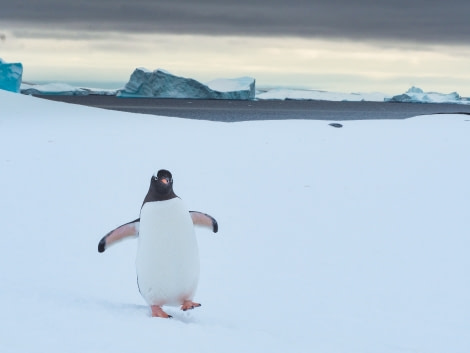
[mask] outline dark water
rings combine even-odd
[[[470,105],[448,104],[393,103],[375,102],[336,102],[326,101],[270,100],[250,101],[216,100],[167,99],[145,98],[121,98],[113,96],[91,95],[87,96],[37,96],[41,98],[119,111],[156,115],[170,116],[194,119],[229,122],[256,120],[276,120],[299,119],[339,121],[349,120],[388,119],[404,119],[419,115],[446,113],[459,113],[470,114]]]

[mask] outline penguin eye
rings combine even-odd
[[[161,179],[168,179],[169,183],[172,183],[173,181],[172,177],[160,176],[155,176],[153,177],[155,181],[157,181]]]

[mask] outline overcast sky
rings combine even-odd
[[[333,37],[359,39],[422,41],[437,43],[467,43],[470,37],[470,0],[328,0],[324,1],[306,0],[201,0],[197,1],[185,0],[160,1],[156,0],[84,0],[80,1],[48,0],[1,0],[0,21],[15,21],[44,26],[56,26],[60,28],[77,28],[99,30],[171,33],[195,33],[215,35],[274,36],[280,35],[310,37]]]
[[[343,55],[338,43],[346,50],[363,53],[363,60],[377,60],[377,50],[385,50],[384,54],[392,54],[388,58],[384,55],[383,75],[390,75],[391,68],[387,63],[396,59],[397,65],[407,66],[405,56],[410,55],[419,59],[427,69],[426,73],[419,74],[425,81],[431,78],[430,68],[435,64],[456,65],[461,71],[460,80],[469,78],[469,72],[464,70],[465,61],[452,62],[452,57],[464,61],[470,41],[470,0],[355,0],[329,0],[325,1],[305,0],[202,0],[197,1],[185,0],[160,1],[156,0],[78,0],[74,1],[56,0],[0,0],[0,58],[22,61],[22,58],[10,58],[9,54],[19,55],[33,63],[32,49],[39,55],[49,44],[51,50],[59,48],[49,41],[55,39],[78,41],[74,44],[62,41],[64,62],[70,61],[72,52],[83,50],[85,41],[89,41],[88,50],[99,61],[98,46],[102,51],[106,47],[119,46],[119,35],[126,42],[121,49],[121,54],[129,55],[127,63],[132,66],[129,50],[137,52],[144,50],[150,51],[147,45],[137,43],[142,40],[152,40],[167,44],[159,47],[160,59],[147,54],[157,61],[149,69],[176,63],[175,50],[182,56],[201,57],[201,62],[193,62],[193,70],[204,61],[200,52],[204,50],[207,55],[223,54],[222,49],[230,56],[232,65],[254,70],[246,75],[266,77],[266,72],[257,71],[255,66],[250,67],[242,58],[237,62],[232,56],[247,49],[253,51],[253,63],[263,59],[255,56],[260,38],[267,38],[270,50],[257,55],[275,53],[286,58],[272,63],[268,71],[274,74],[276,68],[281,71],[291,67],[307,67],[307,61],[296,63],[302,55],[293,58],[294,51],[302,49],[302,54],[309,56],[311,65],[333,63]],[[336,67],[325,67],[324,75],[355,76],[355,72],[341,72],[339,60]],[[171,42],[179,39],[173,35],[186,36],[200,36],[198,43],[202,49],[194,48],[194,40],[187,40],[183,46]],[[190,73],[191,68],[177,63],[174,68]],[[397,77],[403,78],[415,69],[409,68],[403,72],[397,72]],[[449,48],[449,58],[442,58],[441,47]],[[449,77],[448,71],[435,72],[434,76]],[[331,55],[331,60],[315,61],[314,59]],[[228,46],[222,38],[230,38],[232,45]],[[290,42],[280,44],[276,53],[275,45],[284,41]],[[359,75],[364,75],[365,68],[361,68]],[[301,71],[291,73],[301,77]],[[111,32],[115,36],[106,41]],[[44,55],[36,60],[46,60]],[[345,60],[360,60],[344,57]],[[306,71],[306,76],[314,74]],[[374,71],[377,77],[379,68]]]

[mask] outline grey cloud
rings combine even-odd
[[[90,0],[74,1],[52,0],[24,0],[8,1],[0,0],[0,31],[5,31],[4,24],[22,24],[39,28],[127,32],[226,35],[259,36],[296,36],[310,38],[339,38],[380,41],[385,40],[426,43],[456,43],[467,44],[470,37],[470,26],[467,21],[470,10],[470,1],[466,0],[437,1],[433,0],[375,0],[336,0],[318,1],[296,0],[285,1],[275,0],[239,0],[235,1],[211,0],[194,1],[188,0],[174,1],[138,0],[131,1],[115,0]]]

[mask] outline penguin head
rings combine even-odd
[[[162,169],[158,171],[156,175],[154,174],[151,179],[151,187],[155,189],[158,193],[164,195],[170,193],[172,190],[173,182],[172,173],[167,170]]]

